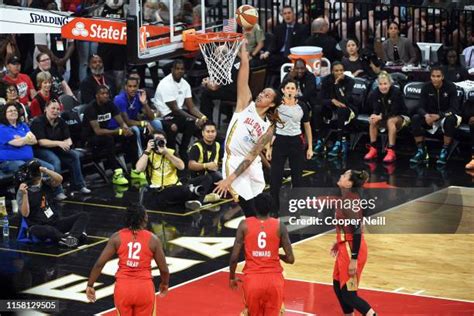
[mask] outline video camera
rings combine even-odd
[[[32,180],[41,176],[40,166],[41,168],[41,166],[38,160],[34,159],[33,159],[20,166],[19,170],[15,173],[15,180],[18,184],[23,183],[27,183],[25,184],[30,185],[32,184]]]

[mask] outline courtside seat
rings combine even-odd
[[[407,107],[408,111],[408,115],[411,117],[415,114],[419,105],[419,102],[421,94],[421,90],[425,83],[423,82],[411,82],[407,84],[406,84],[403,91],[404,93],[405,103]]]

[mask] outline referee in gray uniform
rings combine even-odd
[[[308,110],[305,106],[298,103],[297,97],[298,91],[297,82],[292,79],[285,79],[281,85],[281,90],[283,94],[283,99],[282,103],[278,108],[278,113],[283,124],[276,124],[276,134],[270,148],[267,148],[266,158],[271,161],[270,191],[274,202],[275,212],[277,216],[279,209],[279,195],[282,182],[284,168],[286,160],[288,159],[291,170],[292,187],[302,187],[302,175],[305,159],[311,159],[313,155],[312,145],[305,147],[308,144],[312,144],[312,135]],[[302,122],[307,140],[306,144],[304,142],[301,128]]]

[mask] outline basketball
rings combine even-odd
[[[242,5],[237,9],[236,16],[236,20],[239,25],[244,28],[249,29],[247,28],[252,28],[258,21],[258,13],[257,9],[252,6],[248,5]]]

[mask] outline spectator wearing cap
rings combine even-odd
[[[33,117],[39,116],[43,114],[46,106],[50,100],[56,99],[56,95],[51,91],[52,87],[52,75],[48,72],[39,72],[36,79],[37,84],[40,89],[33,99],[30,105],[31,115]],[[60,109],[62,112],[62,104]]]
[[[102,85],[107,86],[110,92],[112,97],[116,95],[116,87],[113,78],[109,77],[110,76],[104,74],[104,68],[103,61],[101,57],[97,55],[91,55],[89,62],[89,67],[92,74],[80,83],[81,102],[85,104],[95,100],[97,88]]]
[[[36,58],[37,64],[38,62],[38,67],[31,73],[30,78],[35,84],[38,73],[43,72],[49,72],[51,75],[52,87],[51,89],[52,93],[58,97],[64,94],[69,95],[75,98],[75,97],[70,87],[63,77],[56,69],[51,66],[51,59],[48,54],[44,53],[39,53]],[[37,84],[35,89],[39,90],[40,88]]]
[[[82,171],[80,159],[80,153],[74,149],[70,134],[69,128],[65,121],[59,116],[60,112],[61,106],[56,100],[51,100],[46,104],[45,113],[35,118],[31,124],[31,130],[36,137],[38,142],[34,149],[34,155],[39,158],[53,165],[55,172],[60,173],[63,165],[66,165],[71,172],[72,176],[72,187],[82,193],[87,194],[91,192],[86,186]]]
[[[32,82],[28,75],[21,73],[20,74],[21,68],[20,58],[16,56],[13,56],[8,59],[7,64],[7,73],[3,79],[6,83],[15,84],[18,90],[19,100],[22,104],[29,105],[31,100],[33,99],[36,94],[36,91]]]

